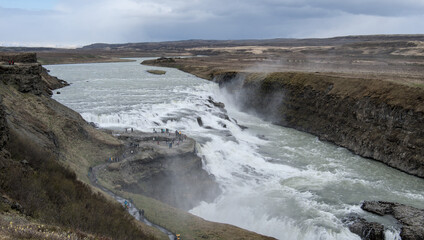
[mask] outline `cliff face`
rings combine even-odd
[[[53,154],[66,165],[76,172],[79,178],[88,182],[86,176],[89,166],[105,159],[120,147],[120,142],[107,134],[97,131],[84,120],[79,114],[50,98],[51,90],[68,85],[66,82],[48,75],[47,70],[37,63],[35,54],[24,54],[25,58],[19,63],[20,55],[9,54],[5,55],[0,54],[0,84],[1,107],[4,112],[4,117],[0,122],[0,129],[2,133],[7,131],[8,135],[1,134],[3,143],[7,144],[7,140],[24,139],[28,144]],[[1,62],[4,57],[13,57],[16,65],[8,65],[8,62]]]
[[[326,76],[318,74],[292,73],[250,74],[236,74],[232,73],[222,74],[215,77],[215,81],[219,82],[221,87],[228,89],[245,110],[253,110],[265,118],[283,126],[290,127],[317,135],[320,139],[332,142],[348,149],[361,156],[374,159],[415,176],[424,177],[424,89],[405,86],[376,80],[354,79]]]
[[[1,81],[6,85],[10,85],[16,88],[19,92],[26,93],[32,93],[36,95],[40,95],[42,94],[48,96],[52,95],[51,90],[63,87],[69,85],[64,81],[51,76],[47,72],[47,70],[37,63],[36,54],[29,54],[5,55],[0,55],[0,71]],[[8,59],[13,59],[16,63],[13,65],[8,65]],[[4,60],[1,65],[2,60]]]
[[[0,62],[6,62],[13,61],[16,63],[36,63],[37,61],[37,57],[35,53],[4,53],[0,54]]]
[[[177,139],[172,148],[168,148],[167,142],[171,142],[175,137],[170,135],[135,132],[136,133],[123,133],[119,132],[119,139],[123,140],[128,148],[118,157],[120,161],[108,163],[98,167],[97,176],[100,180],[105,182],[108,187],[116,191],[123,191],[148,196],[161,201],[172,206],[185,210],[189,210],[197,205],[202,201],[211,202],[221,193],[213,175],[208,174],[202,167],[202,160],[195,152],[195,146],[196,142],[191,138],[187,138],[183,141],[177,144]],[[151,141],[154,137],[157,141]]]
[[[5,158],[7,158],[9,154],[7,150],[5,150],[5,147],[9,139],[9,130],[7,126],[6,118],[6,114],[3,107],[2,103],[3,101],[1,97],[0,98],[0,159]]]

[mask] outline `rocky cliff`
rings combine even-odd
[[[0,62],[6,62],[13,61],[16,63],[37,63],[37,57],[35,53],[4,53],[4,52],[0,54]]]
[[[227,89],[243,109],[254,111],[263,117],[280,125],[290,127],[317,135],[320,139],[332,142],[348,149],[361,156],[374,159],[405,172],[420,177],[424,177],[424,89],[384,81],[339,77],[315,73],[243,73],[230,72],[215,75],[214,80],[219,83],[221,87]]]
[[[95,130],[79,114],[51,99],[51,90],[68,85],[67,83],[49,75],[46,69],[36,62],[36,54],[19,54],[0,54],[1,58],[13,58],[16,64],[8,66],[8,62],[0,62],[0,94],[2,98],[1,106],[4,110],[4,122],[11,139],[24,139],[27,144],[43,150],[53,154],[66,165],[76,172],[79,178],[88,182],[86,176],[89,166],[105,159],[112,153],[118,150],[121,143],[113,137]]]
[[[189,210],[197,205],[202,201],[211,202],[221,193],[219,187],[215,180],[214,176],[207,173],[202,167],[202,159],[196,155],[195,146],[196,142],[190,138],[185,138],[180,142],[174,134],[148,133],[136,132],[133,133],[119,133],[119,138],[127,144],[127,149],[123,152],[113,161],[99,167],[98,173],[98,177],[103,181],[112,189],[116,191],[122,191],[145,195],[154,198],[172,206],[185,210]],[[167,147],[173,140],[175,141],[172,148]]]
[[[38,63],[19,61],[17,56],[8,53],[8,57],[13,57],[15,64],[10,66],[7,62],[0,62],[0,225],[4,226],[5,220],[11,225],[22,218],[29,222],[38,222],[51,224],[51,229],[66,232],[70,238],[76,232],[86,232],[95,238],[156,239],[144,231],[150,231],[147,226],[140,226],[119,204],[109,201],[100,194],[95,194],[90,186],[84,183],[89,166],[105,159],[107,155],[118,150],[121,142],[113,137],[96,130],[77,113],[50,98],[51,90],[65,85],[65,82],[50,76]],[[10,239],[33,238],[39,233],[34,234],[27,228],[7,232],[3,226],[0,235]],[[41,238],[46,238],[48,234],[44,234]],[[64,235],[56,238],[66,238]],[[35,57],[36,54],[27,54]],[[49,237],[56,234],[52,232]]]
[[[51,90],[63,87],[67,85],[66,82],[53,77],[48,74],[46,69],[36,62],[36,54],[24,54],[24,57],[20,55],[13,57],[10,54],[6,57],[16,59],[14,65],[8,65],[4,61],[2,65],[1,57],[5,59],[5,55],[0,55],[0,71],[1,81],[6,85],[10,85],[16,88],[19,92],[26,93],[32,93],[36,95],[40,95],[43,94],[49,97],[52,93]],[[19,62],[20,57],[24,59],[21,60],[25,62]]]

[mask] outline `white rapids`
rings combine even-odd
[[[214,176],[224,192],[212,203],[203,203],[189,211],[208,220],[232,224],[259,233],[281,239],[361,239],[356,235],[351,233],[342,221],[347,214],[355,213],[369,220],[383,223],[387,226],[386,239],[399,239],[399,226],[391,219],[372,215],[360,210],[360,203],[364,200],[380,200],[397,202],[424,208],[424,180],[408,175],[377,162],[359,157],[344,149],[328,143],[319,141],[317,137],[291,129],[274,125],[248,113],[241,112],[231,98],[214,83],[174,69],[142,66],[139,59],[135,62],[87,64],[55,65],[46,66],[53,75],[72,83],[53,96],[58,101],[80,113],[86,121],[95,123],[104,128],[117,128],[132,127],[137,130],[146,131],[162,127],[181,130],[198,142],[199,155],[203,158],[204,168]],[[222,118],[224,112],[207,101],[210,96],[216,101],[224,103],[230,120]],[[147,73],[147,69],[160,69],[168,72],[164,75],[155,75]],[[205,127],[199,127],[196,117],[201,117]],[[242,130],[235,122],[249,128]]]

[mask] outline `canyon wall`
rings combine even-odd
[[[266,119],[280,125],[293,128],[313,134],[322,139],[346,148],[361,156],[382,162],[394,168],[419,177],[424,177],[424,89],[419,87],[411,87],[384,81],[353,78],[345,78],[315,73],[246,73],[228,72],[215,75],[213,79],[229,92],[245,111],[253,111]]]

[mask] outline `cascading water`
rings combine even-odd
[[[320,141],[314,136],[290,129],[274,125],[250,114],[240,112],[229,96],[215,84],[174,69],[142,66],[138,58],[138,62],[90,64],[58,65],[46,66],[54,75],[73,84],[61,90],[61,94],[54,95],[55,99],[80,113],[89,122],[94,122],[105,128],[117,128],[130,127],[144,131],[152,131],[152,128],[164,127],[181,130],[198,142],[199,155],[203,158],[204,168],[215,176],[224,192],[212,203],[202,203],[189,212],[209,220],[233,224],[252,231],[282,239],[361,239],[356,235],[351,233],[341,220],[349,214],[355,213],[369,220],[384,223],[389,227],[386,231],[386,239],[400,239],[398,227],[392,219],[367,214],[360,209],[360,202],[364,200],[382,200],[398,202],[422,208],[424,207],[424,180],[400,172],[377,162],[359,157],[342,148]],[[208,101],[209,95],[216,101],[224,102],[230,120],[224,118],[225,112]],[[152,75],[145,71],[153,68],[167,70],[166,75]],[[200,128],[196,117],[201,117],[204,126]],[[243,131],[238,124],[249,127]]]

